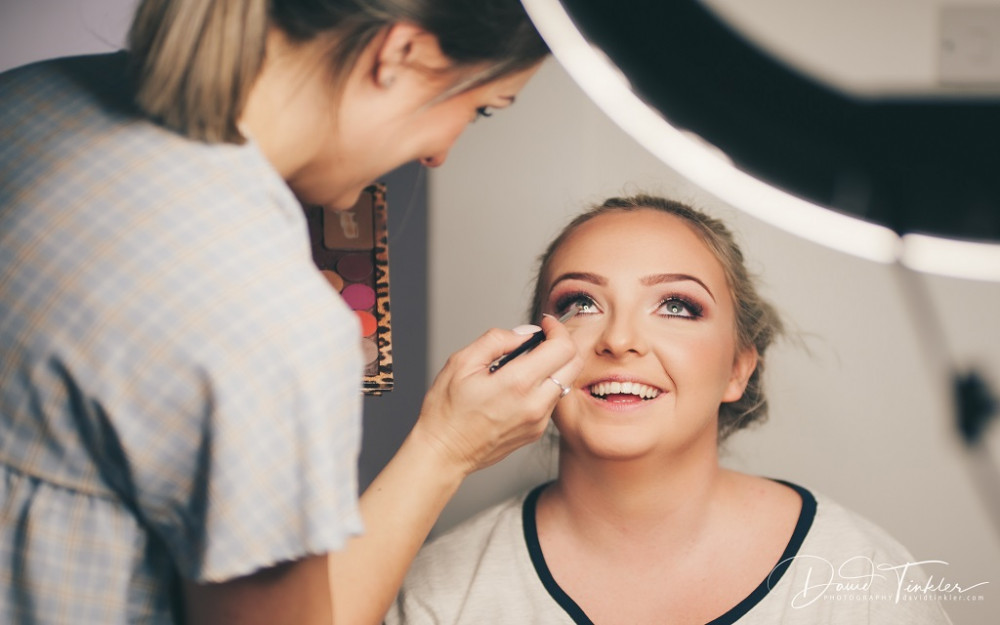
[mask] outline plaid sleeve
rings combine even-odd
[[[357,456],[360,443],[360,378],[362,369],[357,321],[312,267],[298,222],[291,228],[278,216],[249,214],[220,227],[185,228],[185,241],[160,241],[184,249],[132,291],[123,326],[135,334],[122,343],[142,346],[143,352],[124,356],[119,362],[131,368],[120,387],[108,395],[115,403],[108,411],[132,477],[122,490],[131,494],[140,513],[169,546],[183,576],[200,581],[216,581],[242,575],[271,564],[336,549],[361,528],[357,508]]]
[[[294,351],[295,340],[284,340],[288,334],[305,334],[300,328],[340,324],[350,329],[352,319],[300,310],[286,317],[287,328],[277,328],[264,341],[220,358],[218,343],[206,349],[206,361],[218,360],[214,367],[185,363],[167,374],[150,371],[138,388],[142,397],[161,392],[168,410],[120,431],[126,447],[136,480],[136,502],[146,519],[167,542],[183,576],[200,581],[217,581],[241,575],[270,564],[337,549],[361,527],[356,510],[356,471],[360,422],[360,398],[355,355],[356,333],[316,333],[308,338],[306,353]],[[251,324],[245,327],[250,332],[264,330]],[[311,350],[324,357],[307,357]]]
[[[120,538],[126,548],[143,553],[165,546],[183,577],[203,581],[228,579],[278,562],[336,549],[358,530],[356,463],[360,441],[361,359],[357,321],[314,268],[310,257],[304,216],[294,197],[255,145],[211,145],[185,140],[152,124],[135,120],[80,85],[82,75],[101,82],[105,90],[121,83],[103,70],[124,59],[105,57],[46,64],[3,76],[0,116],[0,236],[0,344],[18,352],[0,363],[6,403],[20,417],[10,425],[14,443],[0,444],[9,463],[53,483],[99,494],[128,510],[146,532],[141,539]],[[50,517],[43,521],[57,528],[62,521]]]
[[[129,107],[116,105],[125,59],[119,54],[47,62],[0,75],[0,409],[0,622],[165,622],[171,619],[170,597],[178,574],[196,581],[222,581],[277,563],[337,549],[362,528],[357,508],[356,462],[360,442],[361,360],[357,321],[312,266],[303,211],[255,145],[212,145],[188,141],[127,114]]]

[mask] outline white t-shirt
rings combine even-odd
[[[900,625],[947,625],[951,622],[926,582],[924,570],[910,565],[915,559],[894,539],[877,526],[824,497],[816,497],[804,488],[788,484],[802,496],[803,504],[798,523],[778,565],[749,596],[710,623],[813,625],[818,623]],[[418,555],[386,620],[386,625],[531,624],[560,625],[589,624],[593,622],[551,576],[539,544],[535,522],[535,506],[543,485],[483,512],[428,544]]]

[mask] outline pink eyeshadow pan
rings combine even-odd
[[[376,296],[375,291],[370,287],[364,284],[352,284],[343,289],[341,295],[350,308],[357,311],[370,309],[374,307]]]

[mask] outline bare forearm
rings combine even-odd
[[[218,583],[196,583],[188,581],[183,582],[184,622],[193,625],[331,625],[331,606],[328,577],[328,556],[317,555],[275,565],[242,577]]]
[[[541,321],[550,339],[495,374],[487,372],[490,361],[522,344],[524,337],[510,331],[492,330],[450,358],[426,394],[419,419],[399,451],[361,497],[360,506],[365,525],[364,535],[350,542],[345,550],[330,556],[330,579],[336,625],[379,625],[396,595],[409,567],[439,515],[467,474],[497,462],[515,449],[540,437],[559,395],[559,387],[546,378],[556,374],[560,380],[574,380],[581,365],[565,328],[552,318]]]
[[[360,506],[365,525],[364,535],[352,540],[345,550],[330,555],[330,579],[336,624],[364,625],[381,623],[385,613],[396,595],[408,568],[442,510],[459,486],[464,476],[462,468],[449,463],[435,446],[423,438],[418,428],[404,442],[399,451],[360,498]]]

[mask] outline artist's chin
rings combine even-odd
[[[345,193],[322,204],[329,209],[337,211],[348,210],[355,206],[359,199],[362,193],[369,185],[365,185],[347,193]]]
[[[356,205],[364,189],[371,185],[366,184],[355,189],[342,192],[336,195],[294,190],[295,194],[301,203],[308,205],[321,206],[328,209],[336,211],[341,211],[350,209]]]

